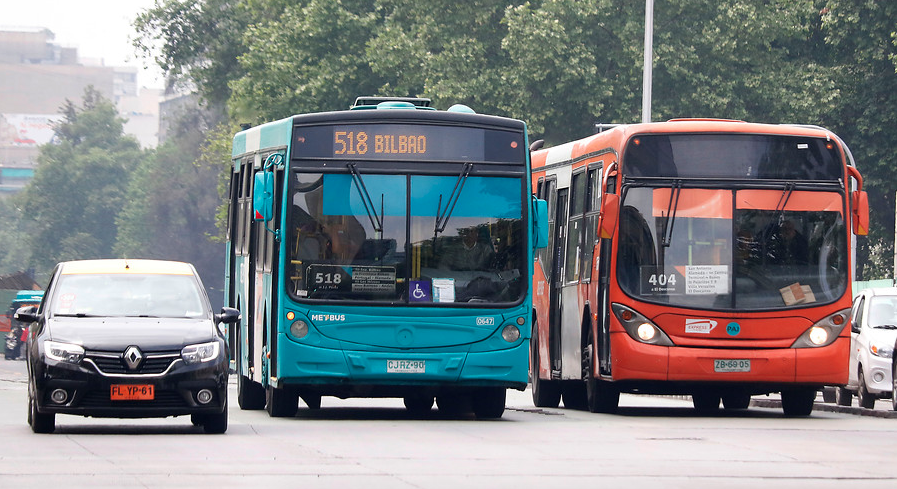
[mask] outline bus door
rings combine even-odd
[[[586,167],[581,167],[572,173],[569,189],[564,192],[568,199],[562,199],[568,203],[564,210],[567,216],[558,215],[559,220],[566,217],[565,236],[559,241],[564,245],[561,274],[558,283],[560,287],[560,303],[559,318],[561,354],[561,379],[580,379],[582,375],[582,363],[581,359],[582,347],[581,339],[582,313],[582,306],[580,298],[580,283],[583,267],[583,240],[586,234],[584,217],[586,205],[587,176]],[[559,201],[559,212],[561,206]]]
[[[561,310],[560,291],[563,284],[563,271],[565,260],[567,217],[567,201],[568,189],[558,189],[554,216],[555,226],[553,242],[551,273],[549,278],[549,295],[550,299],[549,316],[549,349],[553,378],[555,372],[560,372],[562,366],[561,357]],[[551,184],[557,184],[553,180]]]
[[[597,330],[598,336],[598,367],[600,375],[611,375],[610,328],[610,302],[609,293],[612,238],[598,238],[597,278],[598,282],[596,289],[596,302],[598,318]],[[596,186],[592,189],[600,194],[607,193],[614,193],[616,177],[608,177],[606,182],[602,182],[602,167],[599,168]],[[600,230],[596,230],[596,236],[600,236]],[[598,205],[600,209],[600,199]]]

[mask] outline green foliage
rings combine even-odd
[[[116,215],[128,199],[125,191],[131,173],[144,156],[136,139],[123,134],[124,120],[118,116],[113,104],[92,87],[87,87],[80,107],[68,100],[62,110],[65,119],[56,127],[57,142],[42,146],[34,178],[14,200],[16,206],[21,209],[24,224],[30,231],[27,241],[32,253],[29,262],[41,272],[46,272],[59,261],[91,258],[110,257],[117,233]]]

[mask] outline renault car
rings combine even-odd
[[[29,424],[35,433],[49,433],[55,430],[55,415],[60,414],[121,418],[161,417],[190,415],[192,423],[208,433],[224,433],[227,428],[227,391],[229,355],[221,324],[239,321],[239,311],[224,307],[220,314],[213,314],[206,294],[195,268],[187,263],[167,261],[113,259],[63,262],[56,266],[41,305],[18,309],[16,318],[31,325],[27,341]]]

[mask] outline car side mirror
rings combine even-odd
[[[852,320],[851,321],[851,332],[854,333],[859,334],[861,330],[859,325],[856,321]]]
[[[37,306],[26,306],[18,309],[14,314],[14,319],[21,322],[26,323],[33,323],[38,321],[39,317],[37,313]]]
[[[233,308],[227,307],[223,307],[220,314],[216,314],[215,317],[216,324],[232,324],[238,322],[241,318],[241,314],[239,310]]]

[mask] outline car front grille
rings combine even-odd
[[[180,358],[180,351],[147,353],[146,356],[136,369],[130,369],[126,364],[123,358],[123,352],[102,352],[88,351],[85,356],[87,360],[93,363],[102,374],[113,375],[146,375],[161,374],[166,371],[173,362]]]

